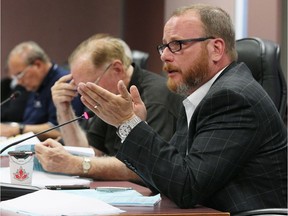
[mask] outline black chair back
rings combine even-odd
[[[239,213],[231,215],[233,216],[281,216],[288,215],[288,209],[286,208],[266,208],[264,209],[258,209],[254,210],[246,211]]]
[[[244,62],[248,66],[252,73],[255,79],[261,84],[273,101],[277,108],[281,116],[284,121],[286,120],[287,102],[287,90],[286,81],[282,72],[280,61],[280,48],[278,44],[274,42],[254,37],[255,38],[246,38],[240,39],[236,41],[236,49],[238,53],[238,62]]]

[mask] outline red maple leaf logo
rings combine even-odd
[[[20,180],[18,181],[22,181],[28,178],[28,175],[26,171],[24,171],[26,170],[22,168],[22,167],[21,165],[19,169],[17,169],[17,172],[13,174],[15,179]]]

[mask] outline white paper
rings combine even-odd
[[[32,180],[32,186],[43,188],[46,186],[53,185],[90,185],[92,179],[85,178],[81,178],[77,176],[73,176],[56,174],[38,171],[33,171]],[[11,183],[10,176],[10,168],[8,167],[1,167],[0,170],[0,182],[7,183]]]
[[[15,145],[16,146],[12,146],[3,152],[2,152],[1,156],[7,156],[9,151],[13,151],[18,149],[23,150],[33,150],[28,146],[32,146],[41,142],[36,136],[25,141]],[[68,146],[64,146],[65,149],[70,153],[74,155],[91,157],[95,156],[95,153],[93,149],[91,148],[86,147]],[[33,132],[29,132],[21,135],[18,135],[14,137],[6,139],[0,140],[0,149],[2,149],[7,146],[15,142],[25,139],[34,135],[34,133]],[[25,149],[25,147],[28,147],[28,149]]]
[[[73,194],[65,193],[58,191],[53,191],[44,189],[9,200],[0,202],[0,208],[10,210],[15,212],[22,213],[30,215],[53,216],[68,215],[72,216],[85,215],[98,215],[117,214],[125,211],[119,209],[104,202],[103,201],[92,198],[80,196]]]
[[[101,200],[109,204],[117,206],[153,206],[157,204],[158,204],[161,199],[161,198],[160,194],[159,194],[152,196],[144,196],[135,190],[125,190],[121,191],[109,192],[98,191],[94,189],[84,189],[82,190],[63,190],[60,192],[66,193],[70,193],[81,196],[93,198]]]
[[[5,140],[1,140],[0,144],[0,148],[1,150],[5,147],[15,142],[19,141],[23,139],[25,139],[34,135],[34,133],[33,132],[29,132],[27,133],[6,139]],[[36,137],[34,137],[29,139],[14,146],[12,146],[7,149],[3,152],[2,151],[1,156],[7,156],[9,151],[14,151],[16,147],[17,146],[30,145],[34,145],[41,142],[40,141],[37,137]]]
[[[82,156],[91,157],[95,156],[95,153],[93,149],[92,148],[84,147],[68,146],[64,146],[65,149],[70,153],[77,156]]]

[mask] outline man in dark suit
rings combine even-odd
[[[192,5],[187,7],[177,9],[166,23],[164,28],[163,43],[157,47],[169,78],[168,85],[171,90],[186,96],[183,105],[182,115],[179,119],[176,131],[170,142],[166,142],[145,123],[145,107],[140,97],[136,87],[131,87],[129,95],[120,80],[118,87],[121,96],[111,94],[100,87],[91,83],[80,83],[78,89],[82,97],[82,102],[102,119],[118,128],[118,133],[123,143],[116,156],[153,188],[174,201],[179,207],[190,208],[199,204],[233,214],[242,211],[264,208],[287,207],[287,133],[286,128],[274,104],[262,87],[254,80],[252,74],[244,63],[236,64],[237,56],[235,49],[235,35],[230,17],[226,12],[219,8],[205,5]]]

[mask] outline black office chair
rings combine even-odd
[[[247,211],[231,215],[234,216],[281,216],[288,215],[288,209],[286,208],[268,208],[264,209],[260,209]]]
[[[282,72],[280,61],[280,48],[278,44],[274,42],[254,37],[250,38],[246,38],[240,39],[236,41],[236,49],[238,53],[238,62],[244,62],[248,66],[252,73],[254,77],[263,87],[271,98],[275,104],[284,122],[286,122],[287,106],[287,90],[286,81]]]
[[[137,50],[132,50],[132,56],[133,62],[139,66],[144,69],[147,69],[147,61],[149,57],[149,54],[145,52]]]

